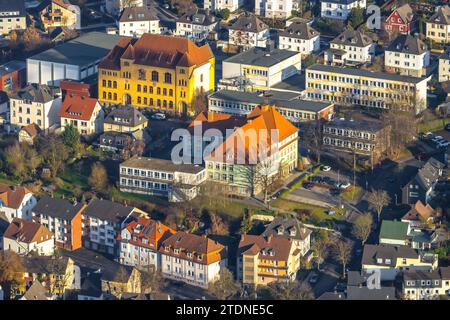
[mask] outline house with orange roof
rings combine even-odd
[[[34,252],[40,255],[52,255],[54,252],[54,238],[53,233],[44,226],[36,222],[31,221],[18,218],[14,218],[6,230],[3,236],[3,240],[4,250],[10,250],[19,254],[24,255]]]
[[[103,132],[103,126],[105,114],[98,100],[97,99],[83,96],[67,95],[65,98],[61,108],[60,115],[61,129],[64,131],[65,126],[71,125],[75,127],[81,135],[87,136]]]
[[[140,269],[150,270],[151,269],[155,270],[160,268],[160,257],[158,250],[163,241],[175,233],[175,231],[158,221],[153,220],[142,215],[141,217],[136,217],[126,224],[119,234],[117,239],[119,243],[119,257],[118,261],[122,264],[136,267]]]
[[[31,145],[34,143],[34,140],[41,131],[41,130],[37,124],[33,123],[23,127],[19,130],[18,135],[19,142],[25,142]]]
[[[435,209],[428,204],[423,204],[419,199],[412,207],[401,219],[402,222],[408,222],[411,227],[422,226],[428,223],[433,223],[435,216],[436,218],[436,213]]]
[[[19,218],[27,220],[31,220],[31,212],[32,208],[36,205],[37,201],[32,192],[25,187],[17,186],[11,186],[0,182],[0,215],[5,216],[9,223],[15,218]]]
[[[295,170],[298,160],[297,142],[298,138],[298,129],[278,112],[274,106],[258,106],[249,114],[240,120],[238,116],[223,115],[219,114],[209,115],[201,114],[193,122],[190,127],[194,141],[193,148],[194,154],[207,149],[199,150],[198,141],[198,135],[195,127],[201,125],[202,128],[219,128],[213,141],[221,141],[209,154],[205,154],[203,158],[207,172],[207,180],[226,185],[228,193],[244,196],[252,196],[259,193],[279,177],[285,177]],[[222,121],[213,121],[220,117]],[[201,145],[205,146],[203,139]]]
[[[163,277],[185,282],[192,285],[207,288],[212,283],[216,281],[220,278],[220,270],[227,266],[227,250],[225,246],[207,237],[184,232],[177,232],[162,242],[159,252],[161,256],[161,269]]]
[[[199,47],[192,41],[186,38],[146,33],[138,39],[121,37],[117,44],[99,64],[99,99],[104,104],[116,104],[131,105],[137,107],[155,109],[164,112],[181,114],[186,113],[193,113],[192,103],[196,90],[207,92],[214,90],[214,74],[215,58],[208,44]]]

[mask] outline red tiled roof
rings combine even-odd
[[[0,199],[3,203],[4,206],[15,209],[18,209],[22,203],[23,200],[26,194],[31,193],[27,188],[22,187],[18,186],[16,187],[14,186],[12,187],[8,185],[1,183],[0,184]]]
[[[62,105],[60,113],[60,117],[81,120],[85,120],[87,121],[91,119],[93,113],[98,102],[97,99],[81,96],[67,95]]]
[[[260,235],[250,235],[244,234],[241,238],[238,249],[238,255],[249,255],[253,256],[258,255],[258,258],[261,259],[283,261],[287,261],[292,248],[293,243],[292,240],[283,236],[269,236],[265,237]],[[298,252],[295,252],[294,255],[298,255]]]
[[[15,240],[19,242],[30,243],[35,242],[40,243],[51,239],[53,235],[52,232],[42,225],[38,223],[18,218],[14,218],[13,220],[4,233],[4,237]]]
[[[25,131],[30,137],[34,137],[41,132],[41,130],[37,124],[33,123],[22,128],[21,130]]]

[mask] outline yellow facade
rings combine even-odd
[[[74,26],[78,29],[80,26],[80,11],[79,7],[70,4],[63,1],[53,1],[51,5],[51,11],[48,17],[42,16],[41,19],[43,22],[45,30],[48,31],[49,28],[70,26]]]

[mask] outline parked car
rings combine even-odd
[[[322,167],[321,165],[321,170],[325,172],[327,172],[331,170],[331,167],[329,166],[323,165]]]
[[[305,182],[302,184],[303,188],[304,188],[308,190],[311,190],[313,188],[313,184],[308,182]]]
[[[157,120],[164,120],[166,119],[166,115],[162,113],[156,113],[152,115],[151,118]]]
[[[336,213],[336,211],[334,210],[328,210],[327,213],[329,215],[335,215]]]
[[[338,186],[340,189],[346,189],[350,187],[352,185],[348,182],[340,182]]]
[[[309,178],[309,181],[312,182],[317,183],[321,183],[323,180],[323,178],[319,176],[313,176]]]

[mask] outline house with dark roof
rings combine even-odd
[[[0,90],[5,92],[16,91],[20,89],[25,86],[26,82],[26,64],[24,61],[14,60],[6,63],[0,66]]]
[[[253,14],[248,12],[243,12],[237,19],[229,28],[229,45],[243,48],[245,50],[256,47],[266,48],[267,45],[270,38],[269,28],[266,24]]]
[[[204,40],[208,37],[209,34],[218,30],[219,20],[207,9],[205,10],[196,8],[192,11],[186,13],[182,16],[176,21],[176,35],[189,38],[196,42]]]
[[[163,277],[185,282],[189,284],[203,288],[208,288],[210,284],[214,282],[220,278],[220,272],[222,268],[227,267],[227,248],[221,244],[207,237],[179,231],[175,233],[163,241],[159,250],[161,257],[161,270]]]
[[[129,106],[117,106],[105,116],[103,130],[105,132],[111,131],[124,133],[125,132],[133,132],[144,129],[148,126],[148,119],[136,108]]]
[[[321,9],[320,7],[321,12],[320,16],[323,18],[335,19],[340,20],[347,20],[352,9],[358,7],[362,9],[366,9],[366,0],[323,0],[319,3],[321,3]]]
[[[38,281],[34,281],[31,285],[19,300],[27,300],[31,301],[36,300],[53,300],[54,296],[50,295],[42,284]]]
[[[60,118],[61,128],[64,132],[65,127],[70,125],[77,129],[80,134],[84,136],[88,136],[100,133],[103,131],[103,126],[105,114],[98,100],[97,99],[83,96],[66,95],[59,114]]]
[[[76,250],[82,246],[82,213],[86,206],[84,203],[73,203],[65,199],[61,199],[45,196],[40,198],[36,205],[33,207],[32,212],[33,219],[49,229],[54,233],[56,246],[69,250]]]
[[[42,130],[46,132],[55,129],[59,121],[59,114],[62,102],[59,88],[51,87],[46,85],[34,84],[30,84],[16,92],[10,93],[10,126],[13,131],[18,132],[23,127],[34,123]]]
[[[356,65],[371,62],[375,53],[375,45],[372,39],[366,34],[360,31],[351,29],[347,29],[330,42],[330,48],[324,52],[324,59],[327,64],[334,65]]]
[[[0,33],[3,35],[8,35],[11,31],[20,30],[25,30],[27,27],[27,15],[25,7],[25,0],[13,0],[15,1],[7,0],[0,0]]]
[[[102,286],[101,273],[97,271],[98,272],[87,272],[87,275],[81,279],[81,289],[77,292],[77,296],[78,300],[104,300],[104,294],[102,291]]]
[[[18,218],[14,218],[3,235],[3,241],[4,249],[12,251],[22,255],[26,255],[33,252],[39,255],[52,255],[54,252],[54,236],[52,232],[44,226],[36,222],[31,221]]]
[[[416,77],[426,76],[428,68],[430,64],[430,52],[427,46],[418,36],[413,36],[408,34],[406,35],[398,35],[389,45],[385,52],[385,68],[387,72],[397,73],[408,76],[418,76]]]
[[[31,220],[31,209],[35,206],[37,201],[35,197],[31,191],[24,187],[12,185],[14,186],[11,186],[0,182],[0,215],[4,217],[9,223],[15,218],[19,218],[27,220]]]
[[[403,271],[401,275],[402,291],[403,298],[409,300],[435,300],[440,298],[440,296],[448,296],[450,293],[450,267],[441,267],[435,270],[415,270]]]
[[[304,56],[317,52],[320,48],[320,34],[318,31],[311,27],[311,25],[305,22],[298,22],[290,24],[286,29],[279,33],[279,48],[294,51],[300,52]]]
[[[83,246],[89,249],[113,255],[117,254],[117,236],[127,223],[128,219],[134,216],[145,216],[148,214],[137,208],[117,203],[112,201],[100,199],[92,199],[82,213],[83,231]]]
[[[119,19],[119,33],[121,36],[125,36],[137,38],[141,37],[145,33],[160,34],[160,21],[156,13],[156,9],[152,6],[135,6],[124,8]]]
[[[450,7],[447,3],[447,5],[438,6],[435,12],[426,23],[426,38],[434,41],[440,43],[446,44],[450,43]]]
[[[378,273],[381,281],[393,281],[399,272],[405,270],[433,270],[437,268],[438,264],[438,260],[437,255],[430,253],[424,253],[416,249],[405,246],[399,246],[383,244],[378,245],[366,244],[363,249],[362,266],[362,271],[369,274]]]
[[[386,286],[381,283],[376,282],[371,279],[369,274],[362,273],[355,271],[348,272],[348,277],[346,295],[347,300],[396,300],[396,288],[393,286]]]
[[[417,174],[404,186],[402,188],[402,202],[408,204],[415,204],[419,200],[423,203],[428,203],[430,199],[435,185],[441,177],[443,173],[444,164],[434,158],[430,158],[423,167],[419,169]]]
[[[385,19],[385,29],[389,34],[393,34],[397,33],[407,35],[414,29],[415,18],[414,13],[411,7],[408,3],[406,3],[399,7],[394,9],[389,16]]]

